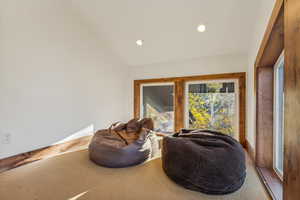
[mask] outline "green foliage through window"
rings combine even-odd
[[[234,137],[235,127],[234,128],[236,115],[235,110],[235,92],[227,92],[229,91],[226,87],[224,91],[224,83],[205,83],[205,87],[204,84],[194,84],[188,85],[200,88],[205,89],[205,93],[199,89],[198,92],[195,90],[189,90],[188,96],[189,110],[189,128],[198,129],[206,129],[219,131],[223,133]]]

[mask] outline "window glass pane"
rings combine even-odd
[[[187,104],[188,102],[187,108],[188,112],[186,118],[189,120],[186,122],[188,128],[197,129],[204,129],[215,130],[231,136],[239,140],[238,133],[237,121],[238,119],[237,110],[236,87],[235,82],[227,81],[229,82],[215,82],[199,83],[188,83],[188,92],[187,97],[188,99]]]
[[[275,160],[276,160],[275,165],[276,170],[282,175],[283,173],[283,156],[284,150],[283,152],[284,138],[284,65],[282,61],[281,64],[277,67],[276,72],[277,76],[276,77],[276,81],[275,86],[276,90],[275,95],[276,93],[275,100],[275,151],[276,155]]]
[[[174,86],[172,85],[145,85],[143,86],[142,87],[142,117],[145,117],[152,118],[154,122],[154,127],[156,131],[169,132],[175,131],[174,130]]]

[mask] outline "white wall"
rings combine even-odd
[[[172,62],[155,64],[144,66],[134,67],[130,67],[131,89],[130,96],[128,97],[130,100],[128,113],[131,113],[131,117],[133,114],[133,80],[141,79],[156,78],[170,77],[183,76],[197,75],[216,74],[226,73],[241,72],[247,72],[247,68],[248,64],[247,55],[219,55],[221,56],[204,57],[196,59],[177,62]]]
[[[257,54],[262,40],[268,23],[274,6],[275,4],[275,0],[261,0],[260,3],[260,7],[258,13],[257,11],[256,25],[253,31],[253,36],[251,46],[249,50],[248,63],[248,124],[247,129],[248,135],[248,139],[250,143],[253,148],[255,147],[255,109],[254,86],[254,65]]]
[[[205,57],[194,59],[174,62],[170,62],[153,64],[144,66],[130,67],[130,77],[132,80],[136,79],[140,79],[162,77],[187,76],[192,75],[215,74],[220,73],[243,72],[247,72],[247,66],[245,65],[247,62],[247,55],[221,55],[219,56]]]
[[[83,134],[92,130],[107,127],[111,122],[126,119],[123,97],[127,92],[126,84],[128,72],[127,68],[112,54],[107,46],[93,30],[77,14],[70,5],[70,1],[52,0],[28,0],[24,1],[12,0],[0,0],[0,7],[0,124],[0,158],[17,154],[53,144],[85,128]],[[10,144],[3,144],[3,138],[7,133],[11,134]]]

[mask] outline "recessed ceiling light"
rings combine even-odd
[[[206,30],[206,26],[202,24],[197,27],[198,32],[205,32]]]
[[[143,41],[141,40],[137,40],[136,43],[138,46],[142,46],[143,45]]]

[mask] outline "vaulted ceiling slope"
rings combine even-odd
[[[258,9],[257,0],[166,0],[72,0],[73,6],[95,29],[107,42],[118,56],[129,66],[136,66],[154,63],[197,58],[205,56],[211,56],[229,54],[236,54],[247,53],[253,33],[253,28],[255,24],[255,16]],[[201,33],[197,32],[197,26],[200,24],[205,24],[207,28],[207,32]],[[137,39],[142,39],[144,43],[143,47],[137,47],[135,43]]]

